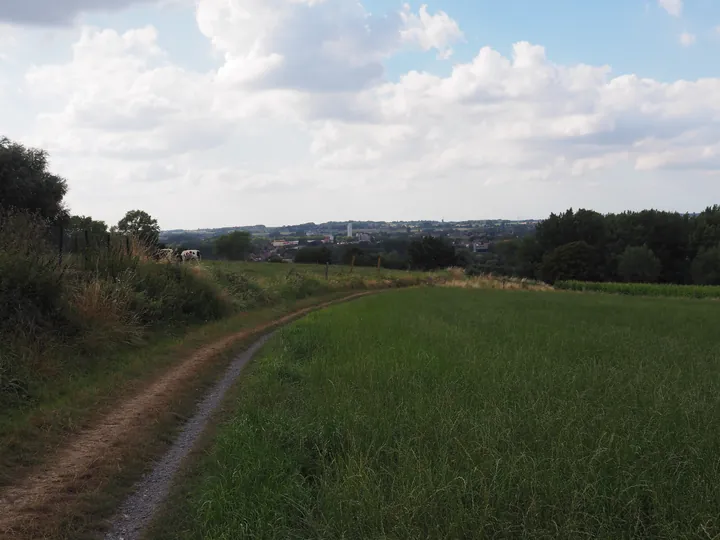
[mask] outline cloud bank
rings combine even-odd
[[[720,78],[665,83],[631,74],[614,75],[609,66],[555,64],[541,45],[518,41],[507,56],[489,47],[482,47],[471,61],[455,63],[444,76],[413,69],[392,80],[385,74],[385,60],[406,51],[429,52],[439,59],[451,58],[453,45],[465,39],[459,23],[443,12],[424,6],[414,13],[408,5],[396,12],[373,14],[355,0],[199,0],[195,12],[198,28],[221,59],[219,68],[201,72],[180,67],[160,45],[156,28],[149,26],[124,31],[83,27],[67,61],[35,65],[24,74],[22,84],[39,116],[26,141],[48,148],[74,188],[71,197],[84,213],[116,215],[140,197],[169,226],[193,226],[338,218],[485,217],[492,215],[542,215],[580,194],[580,200],[608,207],[621,196],[625,206],[660,201],[649,185],[673,195],[678,191],[677,175],[691,172],[698,189],[717,184],[720,159]],[[680,14],[682,2],[660,1],[670,14]],[[190,218],[180,210],[185,204],[198,208]]]

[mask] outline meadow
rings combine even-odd
[[[481,290],[436,287],[405,290],[369,297],[315,313],[280,330],[241,379],[228,412],[202,456],[189,468],[148,539],[422,538],[714,538],[720,534],[720,339],[716,330],[718,304],[694,300],[572,294],[564,292]]]

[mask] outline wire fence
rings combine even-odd
[[[119,272],[125,269],[135,267],[139,261],[153,257],[155,250],[139,239],[131,236],[115,233],[70,229],[59,226],[50,226],[47,231],[47,239],[57,258],[57,265],[62,266],[73,266],[86,271],[93,270],[116,277]]]

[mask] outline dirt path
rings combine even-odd
[[[226,393],[238,377],[245,366],[267,341],[272,334],[266,334],[233,361],[223,377],[208,393],[200,404],[196,413],[186,424],[168,452],[154,466],[152,472],[137,485],[134,492],[125,502],[113,522],[104,540],[139,540],[142,534],[169,493],[172,482],[182,463],[204,430],[210,417],[220,405]]]
[[[44,465],[14,486],[10,486],[0,493],[0,538],[14,539],[47,537],[38,533],[38,521],[63,520],[61,513],[81,494],[95,491],[99,487],[93,480],[99,470],[105,470],[109,467],[121,467],[123,457],[129,450],[134,432],[144,429],[171,403],[178,389],[193,378],[219,352],[226,349],[234,343],[296,319],[312,311],[373,293],[363,292],[298,310],[266,324],[235,333],[202,348],[163,375],[134,397],[124,402],[90,429],[80,433],[46,461]]]

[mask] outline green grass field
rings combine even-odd
[[[243,377],[231,416],[219,427],[209,452],[192,466],[148,538],[259,539],[321,538],[332,539],[501,538],[716,538],[720,533],[720,344],[716,328],[720,307],[715,302],[546,292],[422,288],[386,293],[316,313],[280,331]]]

